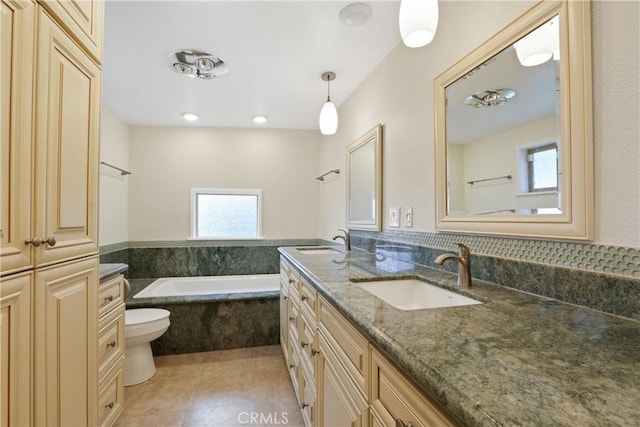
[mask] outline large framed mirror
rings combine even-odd
[[[347,196],[346,205],[347,227],[351,229],[360,229],[381,231],[382,227],[381,221],[382,215],[382,125],[380,124],[367,132],[347,147],[346,153],[347,161]]]
[[[582,240],[593,239],[593,201],[590,6],[589,1],[553,1],[543,0],[435,79],[435,136],[437,229],[447,231]]]

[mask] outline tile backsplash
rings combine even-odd
[[[351,230],[351,241],[352,247],[435,268],[443,268],[434,264],[433,260],[442,253],[456,251],[455,242],[465,243],[472,251],[472,277],[555,299],[634,319],[640,320],[640,249],[579,243],[522,239],[443,233],[434,233],[403,231],[389,231],[375,232]],[[444,268],[450,271],[455,270],[455,265],[447,264]]]

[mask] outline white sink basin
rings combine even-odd
[[[400,280],[387,280],[355,283],[356,285],[376,296],[391,305],[402,310],[412,310],[434,308],[452,307],[468,305],[482,304],[482,302],[415,279],[404,279]]]
[[[297,247],[296,249],[300,251],[305,254],[334,254],[339,252],[337,250],[330,247]]]

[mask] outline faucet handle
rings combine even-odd
[[[470,255],[470,250],[465,244],[457,242],[458,243],[454,243],[458,246],[458,255],[462,257],[469,257]]]

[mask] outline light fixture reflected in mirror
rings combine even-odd
[[[553,57],[554,60],[559,60],[559,17],[557,16],[548,22],[539,27],[517,42],[514,45],[518,59],[522,66],[534,66],[539,65],[547,61]]]
[[[336,133],[338,125],[338,117],[337,110],[330,97],[330,82],[336,78],[336,73],[329,71],[322,74],[321,79],[327,82],[328,93],[327,98],[322,107],[319,118],[319,125],[321,133],[325,135],[332,135]]]
[[[438,24],[438,4],[437,0],[402,0],[399,13],[399,26],[402,39],[406,46],[412,48],[416,48],[424,46],[428,44],[433,40]]]
[[[469,96],[465,100],[465,104],[475,108],[491,107],[504,105],[509,100],[515,96],[515,91],[511,89],[494,89],[492,90],[487,90],[479,92]]]
[[[183,118],[188,121],[191,122],[197,121],[199,117],[197,114],[190,112],[186,112],[182,114]]]

